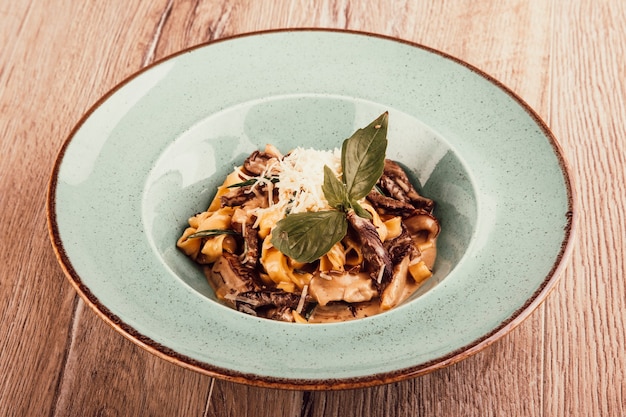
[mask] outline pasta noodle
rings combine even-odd
[[[220,301],[240,311],[266,318],[301,323],[331,322],[365,317],[393,308],[405,300],[431,275],[436,255],[436,242],[440,226],[433,214],[434,202],[419,195],[400,166],[393,161],[385,160],[383,173],[375,188],[357,203],[368,213],[360,216],[348,211],[346,235],[331,246],[323,255],[311,262],[298,261],[282,252],[273,243],[272,235],[277,223],[291,214],[332,210],[322,191],[325,165],[339,178],[342,174],[339,150],[325,151],[297,148],[283,156],[275,147],[268,145],[264,151],[255,151],[226,178],[206,210],[192,217],[177,242],[178,248],[192,260],[204,266],[206,276]]]

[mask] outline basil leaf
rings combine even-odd
[[[386,137],[388,120],[388,112],[385,112],[366,127],[358,130],[349,138],[344,141],[342,147],[342,156],[343,180],[345,184],[349,200],[359,200],[368,194],[381,176],[383,171],[387,141]]]
[[[206,230],[202,230],[192,234],[187,237],[187,239],[197,238],[201,238],[210,237],[218,235],[225,234],[237,235],[236,231],[225,229],[208,229]]]
[[[278,222],[272,233],[271,243],[284,254],[299,262],[309,263],[315,261],[325,254],[347,234],[347,220],[344,211],[332,211],[308,212],[289,215]]]
[[[367,219],[372,219],[372,217],[371,213],[366,210],[356,201],[352,201],[351,200],[350,205],[355,212],[358,216]]]
[[[339,210],[344,210],[346,206],[347,196],[346,189],[343,183],[339,180],[338,180],[333,172],[326,164],[324,167],[324,180],[322,188],[324,195],[330,206]]]

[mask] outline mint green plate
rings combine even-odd
[[[53,169],[48,195],[48,216],[51,239],[61,265],[73,286],[95,312],[122,334],[162,358],[209,375],[254,385],[298,389],[338,389],[377,385],[420,375],[461,360],[495,341],[527,317],[551,290],[571,247],[574,219],[572,191],[565,161],[555,138],[535,113],[507,88],[469,65],[425,47],[375,35],[325,30],[285,30],[238,36],[189,49],[144,69],[108,93],[83,117],[64,144]],[[435,200],[443,228],[434,275],[406,304],[378,316],[337,324],[300,325],[260,319],[231,310],[217,303],[200,270],[175,248],[176,241],[191,214],[204,210],[224,176],[252,151],[271,143],[285,152],[297,146],[327,149],[336,147],[357,128],[364,126],[384,111],[390,111],[388,156],[404,165],[422,192]]]

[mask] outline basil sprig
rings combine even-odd
[[[206,238],[224,234],[236,235],[238,234],[234,231],[229,229],[208,229],[204,230],[201,230],[187,236],[187,239],[200,238]]]
[[[352,209],[361,217],[371,218],[371,215],[357,202],[370,192],[379,179],[383,172],[387,140],[388,113],[386,111],[366,127],[358,130],[349,138],[343,142],[341,160],[343,175],[340,181],[328,166],[324,166],[324,180],[322,188],[325,198],[334,210],[290,214],[278,222],[272,233],[271,243],[284,254],[299,262],[313,262],[329,251],[337,242],[341,241],[347,232],[348,223],[345,215]]]

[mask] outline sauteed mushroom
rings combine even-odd
[[[240,293],[233,297],[235,304],[237,310],[263,317],[276,319],[280,319],[284,321],[293,321],[291,310],[297,310],[302,298],[300,294],[291,293],[278,289],[265,289],[258,291],[251,291]],[[307,308],[309,301],[305,295],[302,306],[303,310]]]
[[[244,266],[236,255],[225,252],[222,255],[214,264],[207,275],[208,280],[219,299],[225,299],[226,294],[234,294],[252,291],[259,291],[262,286],[260,278],[256,269]]]
[[[433,200],[424,197],[419,194],[412,185],[403,169],[394,161],[387,159],[385,161],[383,173],[378,183],[379,187],[388,192],[391,197],[401,201],[410,203],[416,208],[423,209],[429,212],[433,211],[434,205]]]
[[[264,152],[256,150],[245,160],[243,166],[243,170],[248,174],[254,176],[259,176],[263,174],[271,161],[276,160],[282,157],[280,153],[275,147],[271,145],[267,145]]]
[[[418,238],[423,241],[430,241],[435,239],[438,235],[440,231],[440,223],[432,214],[424,210],[415,210],[411,215],[404,219],[404,223],[413,238]]]

